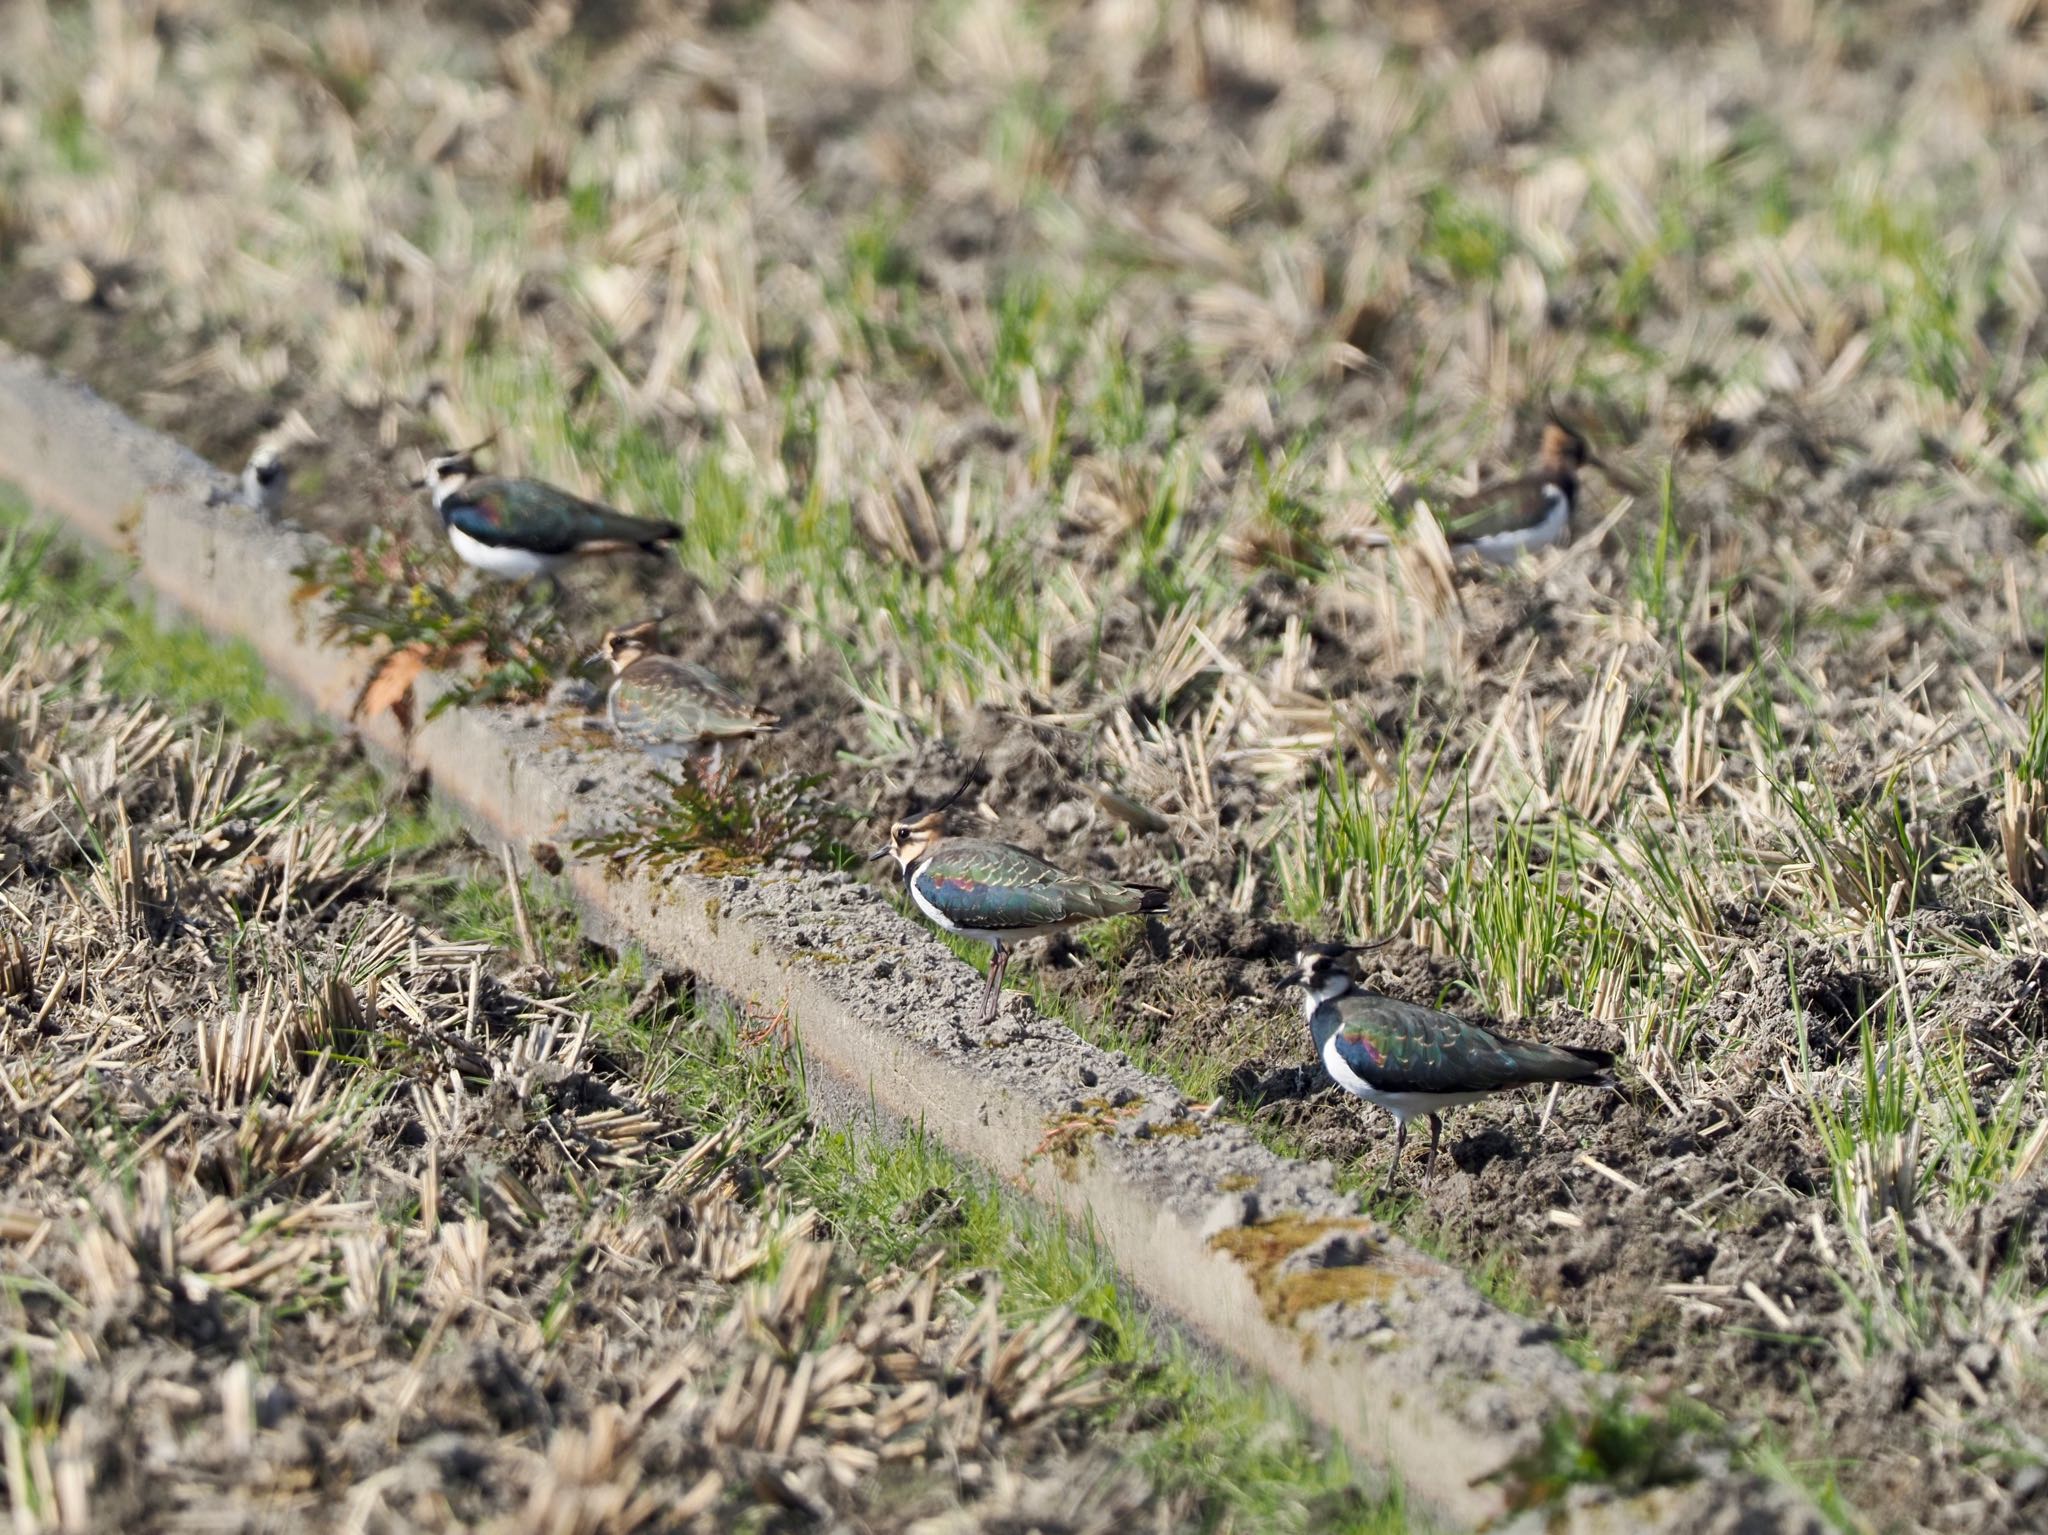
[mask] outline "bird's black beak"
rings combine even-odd
[[[1280,978],[1279,984],[1283,987],[1293,987],[1305,984],[1305,978],[1299,970],[1295,970]]]
[[[873,862],[892,856],[892,847],[885,845],[868,854],[865,861]]]

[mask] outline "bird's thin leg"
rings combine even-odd
[[[1441,1134],[1441,1118],[1439,1113],[1431,1112],[1428,1117],[1431,1130],[1431,1138],[1425,1162],[1424,1179],[1429,1180],[1438,1152]]]
[[[1002,981],[1010,952],[1005,945],[997,944],[994,949],[985,992],[983,1008],[979,1021],[983,1027],[994,1022],[998,1014]]]
[[[1397,1134],[1394,1150],[1378,1193],[1383,1196],[1390,1190],[1397,1170],[1400,1157],[1405,1147],[1406,1131],[1406,1119],[1397,1119]]]

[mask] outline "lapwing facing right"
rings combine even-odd
[[[432,458],[418,487],[428,489],[457,555],[466,563],[489,574],[519,580],[553,576],[564,565],[575,558],[634,550],[658,553],[662,543],[680,537],[681,529],[670,521],[630,516],[538,480],[481,475],[474,456],[489,442]]]
[[[1014,945],[1089,922],[1126,914],[1163,912],[1169,903],[1166,889],[1066,872],[1022,848],[993,840],[947,836],[945,813],[966,789],[965,783],[937,807],[891,826],[888,842],[869,856],[871,860],[894,857],[913,905],[941,929],[991,946],[993,952],[979,1022],[985,1028],[997,1017],[1003,976]]]
[[[1544,425],[1536,469],[1532,474],[1494,483],[1450,503],[1438,519],[1454,555],[1472,555],[1492,565],[1510,565],[1523,555],[1568,542],[1579,503],[1581,470],[1590,465],[1626,484],[1592,452],[1583,436],[1554,418]],[[1395,507],[1405,510],[1421,498],[1413,489],[1405,489],[1394,497]],[[1376,544],[1386,542],[1382,534],[1368,541]]]
[[[1298,951],[1296,977],[1304,993],[1304,1014],[1319,1063],[1334,1082],[1349,1092],[1390,1112],[1397,1126],[1395,1148],[1379,1192],[1389,1189],[1405,1144],[1408,1120],[1420,1113],[1428,1118],[1432,1134],[1424,1174],[1426,1179],[1439,1149],[1442,1111],[1520,1087],[1554,1083],[1611,1086],[1615,1057],[1608,1051],[1514,1039],[1438,1010],[1360,990],[1342,962],[1346,949],[1314,945]]]
[[[722,679],[700,665],[659,652],[660,618],[608,631],[593,658],[602,657],[612,666],[615,677],[607,696],[607,716],[615,737],[660,762],[690,757],[709,744],[715,751],[725,741],[750,739],[775,729],[778,717],[745,703]]]

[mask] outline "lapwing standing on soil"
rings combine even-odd
[[[607,717],[615,737],[661,762],[689,757],[708,745],[718,750],[725,741],[750,739],[775,729],[778,717],[746,703],[721,679],[700,665],[659,652],[660,617],[608,631],[593,658],[603,657],[615,672],[607,698]]]
[[[870,855],[871,861],[892,856],[900,867],[911,902],[939,928],[991,946],[993,951],[979,1024],[986,1027],[997,1017],[1002,981],[1013,946],[1093,921],[1126,914],[1164,912],[1169,900],[1165,889],[1070,873],[1021,848],[992,840],[946,836],[945,813],[964,791],[965,784],[937,806],[891,827],[888,843]]]
[[[1454,555],[1472,555],[1492,565],[1508,565],[1524,555],[1568,542],[1579,501],[1579,473],[1589,465],[1613,474],[1576,431],[1553,419],[1544,426],[1535,473],[1488,485],[1451,503],[1438,519]],[[1395,506],[1405,510],[1421,498],[1412,490],[1405,490],[1395,497]],[[1384,535],[1369,539],[1369,543],[1384,544]]]
[[[1305,1017],[1318,1060],[1332,1080],[1347,1091],[1389,1111],[1398,1126],[1395,1147],[1380,1192],[1391,1186],[1412,1116],[1426,1113],[1432,1133],[1424,1174],[1427,1178],[1440,1145],[1441,1111],[1524,1086],[1557,1083],[1609,1086],[1615,1057],[1607,1051],[1513,1039],[1438,1010],[1360,990],[1341,962],[1345,949],[1317,945],[1298,951],[1296,981],[1303,987]]]
[[[576,558],[633,550],[658,553],[662,543],[680,537],[681,528],[669,521],[630,516],[538,480],[481,475],[474,457],[488,442],[430,459],[419,487],[428,489],[457,555],[466,563],[489,574],[512,579],[552,578],[563,565]]]

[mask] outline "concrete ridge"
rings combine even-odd
[[[601,934],[629,938],[754,1010],[790,1018],[802,1042],[812,1096],[824,1112],[907,1121],[1098,1233],[1122,1273],[1168,1318],[1269,1377],[1364,1456],[1392,1470],[1428,1511],[1461,1525],[1499,1522],[1510,1514],[1500,1472],[1556,1414],[1588,1411],[1604,1389],[1554,1348],[1544,1327],[1493,1307],[1455,1269],[1405,1244],[1337,1189],[1328,1166],[1296,1163],[1261,1146],[1244,1127],[1195,1119],[1172,1085],[1082,1041],[1012,997],[996,1039],[968,1038],[981,979],[871,888],[844,875],[778,870],[725,878],[627,873],[570,855],[562,871]],[[428,773],[436,791],[513,844],[566,843],[643,770],[540,709],[450,709],[406,737],[388,715],[351,727],[347,716],[365,678],[364,659],[321,643],[318,606],[295,602],[295,571],[322,541],[215,500],[233,481],[38,361],[0,346],[0,477],[98,544],[134,556],[147,586],[210,630],[250,641],[283,688],[384,754]],[[1698,1481],[1625,1499],[1596,1491],[1512,1522],[1546,1530],[1821,1531],[1819,1519],[1790,1491],[1707,1467]]]

